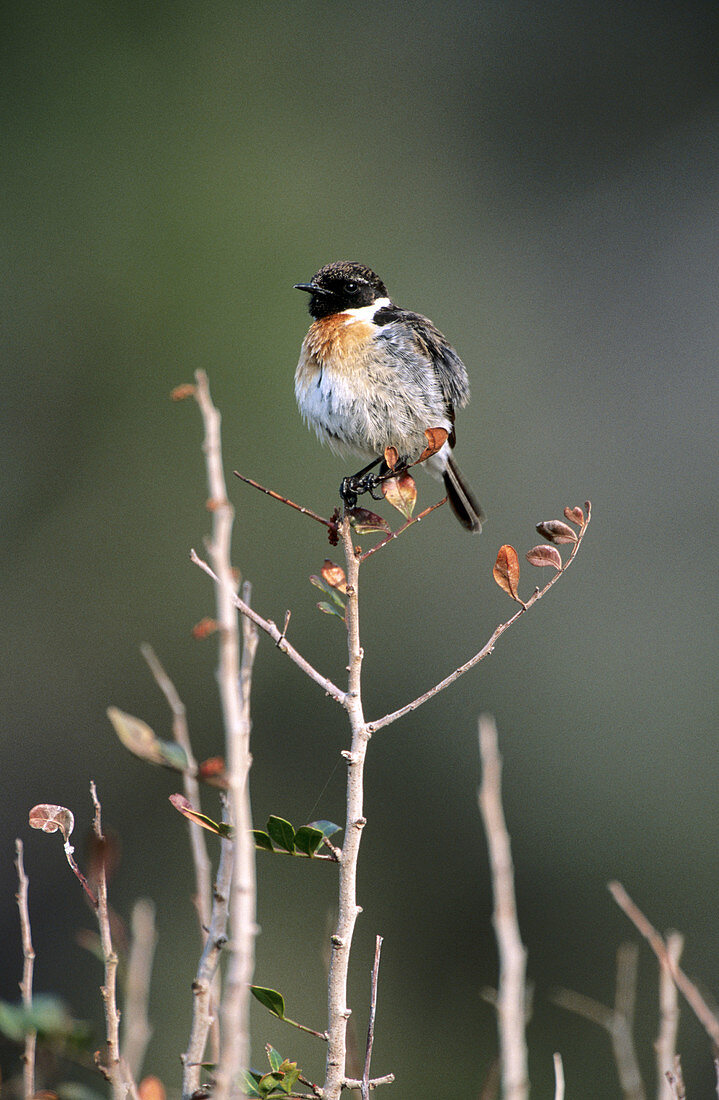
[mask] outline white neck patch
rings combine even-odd
[[[372,322],[376,312],[391,305],[391,300],[385,296],[376,300],[371,304],[366,306],[342,310],[342,314],[348,318],[346,324],[351,324],[358,320]]]

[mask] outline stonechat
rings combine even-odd
[[[335,452],[351,451],[372,460],[367,468],[342,482],[341,494],[349,508],[355,505],[358,493],[373,489],[380,480],[368,472],[382,462],[380,477],[387,468],[383,458],[386,447],[394,447],[400,456],[400,466],[416,461],[427,446],[426,428],[443,428],[448,433],[445,443],[423,463],[444,483],[450,505],[462,525],[471,532],[480,532],[483,513],[454,459],[455,409],[465,406],[470,398],[467,370],[452,346],[427,317],[394,305],[381,279],[369,268],[356,262],[336,261],[321,268],[309,282],[294,286],[310,294],[309,311],[313,321],[303,342],[295,377],[296,398],[303,418]]]

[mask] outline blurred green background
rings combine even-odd
[[[534,524],[590,497],[596,519],[575,568],[472,675],[371,742],[351,996],[359,1035],[364,1034],[374,933],[384,935],[374,1070],[398,1074],[391,1095],[476,1097],[495,1049],[495,1020],[480,991],[497,980],[486,850],[476,805],[478,712],[496,715],[505,763],[505,807],[513,840],[520,918],[536,994],[529,1034],[534,1095],[552,1096],[552,1051],[563,1053],[569,1098],[619,1095],[607,1036],[551,1004],[552,989],[564,985],[611,1003],[616,946],[633,933],[605,890],[618,877],[659,927],[686,933],[685,965],[711,995],[719,993],[717,675],[717,245],[719,198],[719,10],[714,2],[426,3],[34,2],[4,4],[2,43],[3,182],[2,427],[3,434],[2,885],[2,996],[15,999],[21,961],[14,904],[13,837],[25,838],[37,959],[36,988],[60,991],[101,1036],[98,964],[75,943],[75,930],[92,922],[55,839],[29,833],[26,809],[39,800],[70,805],[81,833],[90,822],[89,777],[97,781],[107,824],[120,832],[125,858],[111,895],[123,915],[141,894],[158,901],[160,936],[152,1004],[155,1032],[146,1067],[177,1087],[197,951],[185,826],[166,801],[178,780],[125,754],[104,715],[111,703],[141,716],[168,737],[169,714],[137,650],[151,641],[185,697],[197,756],[222,751],[213,641],[192,641],[191,625],[214,609],[211,584],[187,559],[208,530],[199,416],[192,402],[171,405],[168,392],[204,367],[223,417],[225,463],[327,514],[347,466],[320,447],[298,419],[291,380],[307,321],[306,300],[290,289],[332,258],[358,259],[378,270],[397,302],[430,315],[468,363],[474,399],[458,420],[458,458],[490,517],[481,539],[467,538],[445,510],[364,567],[365,713],[375,717],[413,697],[471,655],[513,609],[490,575],[499,544],[534,545]],[[254,815],[343,820],[345,727],[340,711],[263,640],[254,681]],[[318,614],[308,578],[329,551],[321,530],[233,480],[236,562],[253,585],[255,606],[278,621],[292,608],[291,640],[329,675],[343,677],[342,624]],[[335,891],[334,870],[261,855],[256,981],[284,990],[290,1015],[322,1028],[325,1002],[322,955]],[[321,1080],[322,1051],[258,1009],[253,1015],[255,1063],[268,1039]],[[642,947],[637,1045],[651,1093],[657,1015],[657,967]],[[713,1095],[710,1045],[686,1008],[679,1035],[690,1097]],[[419,476],[421,504],[437,499],[437,485]],[[526,565],[521,589],[528,594],[539,575]]]

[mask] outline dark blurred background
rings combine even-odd
[[[476,1097],[495,1050],[495,1020],[480,991],[497,982],[486,849],[477,810],[477,713],[491,710],[499,725],[521,921],[535,993],[529,1037],[534,1095],[553,1095],[552,1051],[562,1051],[569,1096],[604,1100],[620,1093],[606,1035],[551,1004],[552,989],[565,985],[610,1004],[617,944],[633,932],[608,895],[606,881],[619,877],[659,928],[686,933],[685,968],[717,995],[717,534],[717,243],[719,199],[719,10],[714,2],[324,4],[82,2],[4,4],[1,69],[3,128],[3,615],[2,996],[15,1000],[21,964],[12,861],[16,834],[25,839],[40,990],[58,990],[101,1037],[100,967],[74,940],[91,919],[55,839],[29,832],[26,810],[40,800],[71,806],[81,834],[90,822],[89,779],[97,781],[107,824],[120,832],[125,857],[111,894],[122,915],[144,894],[158,902],[160,934],[152,1003],[155,1033],[146,1066],[177,1088],[198,948],[185,826],[166,801],[178,779],[126,754],[104,715],[110,703],[141,716],[169,737],[169,713],[137,650],[143,640],[155,646],[186,702],[198,757],[222,751],[213,641],[192,641],[191,625],[214,609],[212,585],[187,559],[209,529],[199,416],[192,402],[171,405],[169,391],[204,367],[223,414],[225,463],[327,514],[346,465],[321,448],[298,419],[292,385],[308,302],[290,288],[333,258],[357,259],[377,269],[397,302],[430,315],[468,363],[474,400],[460,415],[458,457],[490,517],[480,540],[467,537],[444,509],[364,567],[363,633],[367,716],[401,705],[470,656],[513,609],[490,575],[499,544],[531,547],[535,523],[591,498],[595,519],[584,549],[568,577],[500,642],[494,655],[457,685],[371,742],[351,996],[359,1035],[364,1034],[374,933],[385,935],[373,1068],[398,1074],[392,1095]],[[266,641],[260,643],[254,683],[253,814],[344,820],[343,714]],[[330,676],[344,675],[342,624],[318,614],[308,578],[329,551],[322,530],[232,479],[238,515],[234,553],[262,613],[279,620],[292,608],[291,639]],[[322,1028],[325,1010],[323,953],[336,873],[261,854],[256,982],[283,989],[291,1016]],[[713,1096],[712,1050],[699,1025],[684,1007],[679,1038],[690,1097]],[[253,1018],[255,1064],[267,1039],[321,1080],[323,1051],[258,1009]],[[657,966],[642,944],[637,1044],[651,1094],[657,1022]],[[419,476],[421,504],[437,499],[438,486]],[[527,564],[521,583],[525,595],[541,577]]]

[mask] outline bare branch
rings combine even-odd
[[[182,1094],[185,1100],[193,1095],[200,1087],[201,1068],[209,1031],[213,1022],[214,1013],[212,991],[222,952],[227,942],[227,931],[233,863],[233,842],[223,839],[214,893],[214,900],[204,948],[193,984],[193,1009],[191,1030],[187,1050],[183,1056],[183,1081]],[[226,807],[223,812],[223,821],[228,819]]]
[[[155,907],[152,901],[140,898],[133,906],[130,923],[131,936],[125,983],[125,999],[122,1020],[122,1051],[130,1073],[135,1080],[139,1077],[152,1031],[148,1016],[148,1005],[153,961],[157,938],[155,924]]]
[[[144,644],[139,648],[158,686],[168,702],[173,718],[173,736],[183,750],[188,762],[188,767],[183,773],[184,794],[194,807],[200,807],[200,786],[197,780],[197,766],[190,740],[185,707],[172,681],[150,645]],[[210,921],[211,905],[211,866],[205,839],[205,831],[195,823],[188,821],[189,833],[195,873],[195,903],[198,913],[200,929],[203,944]]]
[[[555,1077],[555,1096],[554,1100],[564,1100],[565,1090],[565,1082],[562,1058],[560,1053],[556,1052],[553,1056]]]
[[[231,562],[231,545],[234,509],[228,500],[222,462],[220,415],[211,398],[205,371],[196,371],[195,398],[201,411],[205,433],[203,445],[212,513],[212,532],[208,544],[208,551],[216,576],[216,616],[219,626],[219,655],[218,682],[225,728],[227,752],[228,795],[231,819],[235,829],[233,874],[230,898],[230,918],[232,945],[222,1006],[222,1042],[214,1092],[215,1100],[225,1100],[237,1094],[235,1084],[239,1071],[249,1064],[249,988],[254,966],[254,942],[256,934],[256,893],[254,849],[251,838],[252,823],[249,792],[250,750],[249,700],[240,684],[240,639],[237,615],[236,581]],[[245,671],[244,684],[248,691],[253,652]]]
[[[275,491],[265,487],[259,483],[235,470],[233,472],[236,477],[245,483],[259,490],[263,493],[305,515],[328,528],[333,526],[332,522],[320,516],[307,507],[299,505]]]
[[[336,927],[331,939],[331,952],[328,981],[328,1046],[323,1100],[338,1100],[346,1078],[347,1046],[347,1024],[351,1011],[347,1003],[347,985],[350,951],[356,920],[360,910],[356,898],[356,878],[361,835],[366,822],[363,813],[363,777],[365,757],[370,735],[364,720],[361,696],[361,670],[363,653],[360,642],[359,621],[358,584],[360,563],[355,553],[350,523],[345,517],[339,527],[345,551],[348,601],[346,615],[349,663],[348,688],[345,705],[349,716],[352,736],[350,750],[343,753],[348,765],[346,825],[339,869],[339,901]]]
[[[120,1017],[116,995],[118,958],[112,942],[107,892],[107,883],[104,859],[100,858],[98,862],[96,912],[104,963],[104,983],[101,990],[106,1022],[107,1065],[98,1067],[106,1074],[111,1086],[114,1100],[124,1100],[128,1092],[137,1097],[137,1089],[128,1067],[121,1056],[119,1036]],[[90,781],[90,788],[94,809],[93,829],[98,842],[104,842],[101,818],[101,808],[94,781]]]
[[[696,986],[687,976],[678,964],[670,957],[665,943],[662,937],[630,897],[622,885],[616,881],[609,883],[609,890],[617,903],[651,947],[660,963],[670,976],[715,1045],[719,1046],[719,1019],[709,1007]]]
[[[490,715],[481,715],[479,721],[479,743],[482,768],[482,779],[479,795],[479,804],[488,844],[494,900],[493,922],[499,952],[499,983],[497,1002],[502,1088],[503,1100],[525,1100],[529,1093],[525,1028],[526,1008],[526,949],[522,943],[517,916],[511,846],[503,811],[501,792],[501,759],[498,749],[496,725]]]
[[[380,961],[381,948],[383,940],[382,936],[376,935],[375,957],[372,972],[370,1008],[364,1067],[361,1092],[362,1100],[368,1100],[370,1075],[371,1058],[373,1045],[378,985],[378,977]]]
[[[609,1033],[623,1097],[627,1100],[645,1100],[646,1095],[640,1072],[632,1035],[637,976],[637,952],[634,944],[623,944],[618,948],[615,999],[615,1007],[609,1008],[591,998],[569,990],[558,990],[552,998],[556,1004],[604,1028]]]
[[[281,631],[273,621],[264,618],[237,596],[233,589],[232,596],[234,605],[238,610],[271,638],[279,650],[287,655],[306,675],[320,686],[331,697],[342,706],[346,704],[346,694],[330,680],[317,671],[288,641],[283,630]],[[199,557],[194,549],[190,553],[191,561],[198,566],[219,585],[219,578],[208,564]]]
[[[657,1062],[658,1100],[672,1100],[672,1091],[665,1073],[675,1065],[676,1051],[676,1041],[679,1019],[677,988],[667,968],[661,966],[659,972],[659,990],[660,1024],[658,1036],[655,1045]],[[683,949],[684,939],[680,932],[669,932],[666,941],[666,949],[673,966],[677,966]]]
[[[408,520],[395,531],[388,535],[378,543],[360,555],[360,561],[363,562],[368,558],[404,533],[407,529],[416,524],[419,523],[431,513],[445,504],[448,498],[444,497],[439,501],[428,507],[416,516]]]
[[[23,976],[19,985],[23,1005],[28,1012],[32,1006],[33,975],[35,955],[32,940],[28,900],[29,881],[24,868],[24,848],[22,840],[17,838],[15,842],[16,850],[15,862],[18,878],[18,890],[16,897],[19,913],[23,954]],[[23,1056],[23,1100],[31,1100],[35,1095],[35,1057],[37,1032],[33,1029],[26,1032]]]

